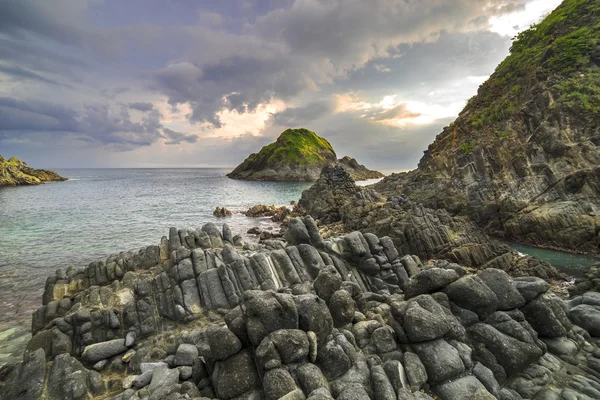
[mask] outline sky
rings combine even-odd
[[[288,127],[306,127],[329,140],[339,157],[347,155],[372,168],[388,171],[413,170],[430,142],[451,122],[508,53],[512,38],[561,4],[557,0],[59,0],[0,0],[0,155],[15,156],[38,168],[93,167],[233,167],[274,139]]]

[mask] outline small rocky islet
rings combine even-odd
[[[349,172],[354,180],[364,180],[382,178],[383,174],[377,171],[369,170],[354,159],[346,156],[338,160],[335,152],[329,142],[315,133],[305,128],[289,129],[281,133],[276,141],[262,148],[259,153],[253,153],[232,171],[227,176],[233,179],[268,181],[280,181],[311,182],[317,180],[323,167],[330,165],[339,164]]]
[[[14,157],[7,160],[0,155],[0,187],[5,186],[37,185],[49,182],[67,181],[67,178],[62,177],[55,172],[47,170],[31,168],[24,162]]]

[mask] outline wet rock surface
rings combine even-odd
[[[0,390],[0,398],[39,399],[201,399],[428,399],[470,399],[597,398],[600,393],[600,296],[592,291],[565,301],[553,294],[542,278],[514,278],[501,269],[486,269],[473,275],[459,264],[441,260],[423,262],[419,256],[404,255],[391,238],[357,231],[323,240],[312,218],[295,219],[287,242],[275,242],[247,251],[228,242],[229,229],[209,224],[197,230],[172,230],[160,245],[117,255],[80,270],[58,271],[56,276],[48,279],[42,307],[32,316],[34,333],[22,363],[16,366]]]

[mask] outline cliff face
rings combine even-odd
[[[0,155],[0,186],[34,185],[55,181],[65,181],[67,179],[60,176],[56,173],[52,171],[31,168],[27,166],[27,164],[14,157],[7,160]]]
[[[510,55],[481,87],[455,121],[443,131],[429,147],[415,171],[389,176],[375,187],[378,192],[389,195],[403,193],[431,208],[444,208],[453,214],[467,215],[487,231],[512,240],[582,252],[600,253],[600,96],[600,3],[589,0],[566,0],[557,9],[538,25],[520,34],[512,46]]]
[[[234,179],[272,181],[317,181],[323,167],[338,163],[352,175],[355,180],[363,180],[379,178],[385,176],[377,171],[373,171],[360,164],[354,159],[346,156],[338,160],[335,152],[327,140],[304,128],[298,129],[289,129],[283,132],[275,142],[262,148],[260,152],[252,154],[241,164],[226,176]]]

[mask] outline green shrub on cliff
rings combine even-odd
[[[600,105],[596,90],[600,82],[591,58],[595,46],[600,42],[600,3],[596,0],[566,0],[541,22],[518,35],[510,49],[510,55],[497,68],[493,75],[479,89],[477,96],[469,101],[467,107],[470,112],[466,122],[469,129],[478,132],[485,130],[500,122],[507,120],[521,110],[530,98],[533,88],[541,83],[547,83],[550,90],[558,93],[559,103],[581,110],[594,112]],[[582,73],[591,77],[580,78]],[[586,86],[583,91],[576,88]]]

